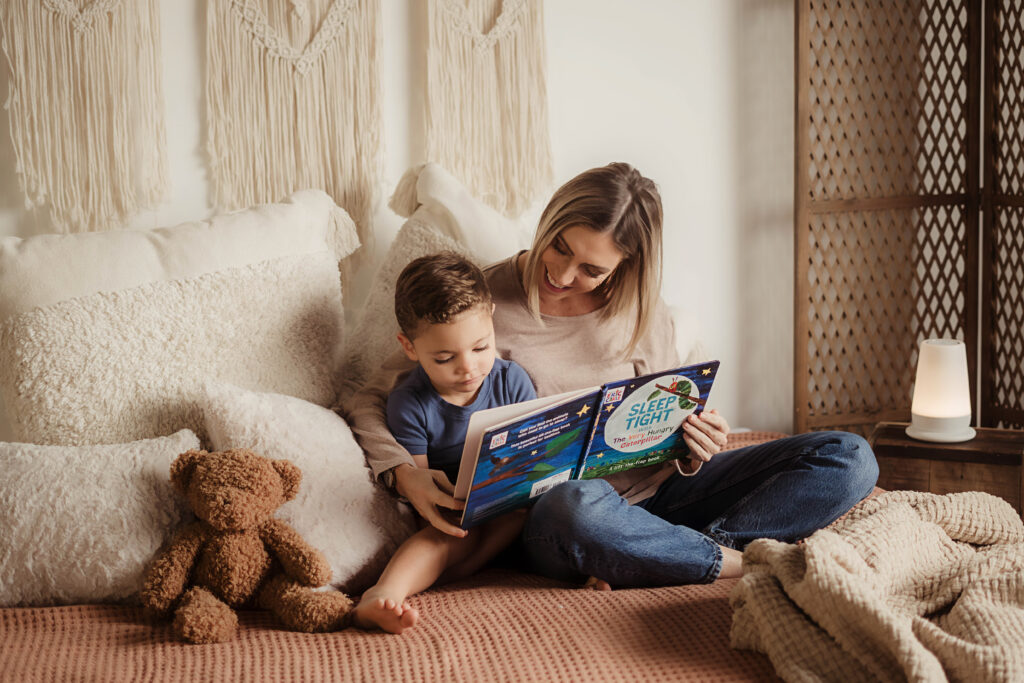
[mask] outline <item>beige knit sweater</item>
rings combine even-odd
[[[765,539],[753,542],[744,553],[745,574],[730,596],[734,611],[731,637],[732,647],[767,653],[780,676],[787,680],[882,681],[912,680],[1024,681],[1024,526],[1014,509],[1003,500],[981,492],[940,495],[896,490],[867,500],[841,521],[795,545]]]

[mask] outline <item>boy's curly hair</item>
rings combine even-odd
[[[395,313],[400,329],[410,339],[414,338],[421,323],[438,324],[448,323],[456,316],[479,305],[486,305],[489,313],[492,300],[490,291],[482,271],[467,259],[450,250],[414,259],[404,268],[398,278],[395,291]]]

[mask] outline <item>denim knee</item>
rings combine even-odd
[[[851,499],[851,505],[866,497],[876,485],[879,473],[877,461],[869,444],[863,437],[852,433],[836,431],[834,432],[823,432],[822,436],[828,439],[828,443],[836,443],[836,448],[825,448],[821,455],[828,455],[832,461],[843,468],[845,472],[845,489]]]
[[[607,482],[598,479],[581,481],[577,480],[563,483],[542,495],[530,511],[521,536],[526,555],[534,571],[552,578],[567,581],[576,581],[582,577],[586,550],[600,535],[593,523],[595,504],[604,496],[617,494]]]
[[[563,537],[578,542],[586,536],[593,516],[593,505],[603,497],[611,494],[616,495],[613,487],[606,481],[599,479],[575,480],[562,483],[541,496],[530,512],[523,534],[524,538],[543,536],[550,537]]]

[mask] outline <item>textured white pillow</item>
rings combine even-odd
[[[373,482],[363,454],[345,421],[332,411],[291,396],[251,392],[225,383],[208,383],[201,405],[211,445],[215,450],[246,448],[270,458],[289,460],[302,470],[303,476],[298,497],[279,508],[276,516],[292,525],[309,543],[323,552],[333,569],[332,584],[349,593],[360,593],[374,582],[400,543],[415,531],[415,520],[410,510]]]
[[[17,315],[82,297],[135,289],[143,285],[189,279],[287,256],[331,254],[335,265],[359,246],[355,227],[347,213],[321,190],[298,191],[281,203],[260,206],[168,228],[0,239],[0,326]],[[56,429],[65,436],[34,437],[48,433],[52,424],[82,422],[79,413],[36,415],[25,411],[43,408],[50,412],[63,408],[67,400],[59,395],[65,381],[77,386],[76,375],[81,371],[96,377],[107,371],[106,384],[117,391],[156,397],[162,386],[133,386],[149,373],[130,358],[110,358],[111,347],[146,346],[155,351],[161,340],[153,338],[152,322],[162,312],[156,307],[142,314],[138,333],[123,328],[122,333],[147,337],[123,344],[88,329],[96,312],[93,303],[85,302],[59,313],[83,327],[83,335],[101,343],[88,349],[63,324],[60,337],[44,331],[57,345],[48,351],[30,339],[13,341],[25,353],[40,353],[40,357],[10,356],[11,340],[0,352],[0,404],[8,420],[0,420],[0,432],[9,438],[40,443],[76,443],[71,437],[79,428]],[[91,436],[81,443],[102,441],[112,443],[164,434],[186,424],[160,418],[155,421],[168,426],[158,431],[143,433],[98,428],[105,436]],[[260,330],[254,321],[242,321],[236,314],[218,321],[199,336],[232,335],[236,324],[257,334],[251,343],[261,347]],[[63,345],[74,344],[85,366],[73,369],[58,359],[53,368],[67,374],[46,374],[46,352],[64,356]],[[183,346],[193,350],[196,344],[187,339],[167,337],[166,364],[181,364]],[[123,399],[90,394],[69,401],[94,404],[93,410],[100,414],[108,400],[121,407]],[[254,380],[242,384],[287,392],[284,386],[260,384],[260,374],[279,374],[280,366],[254,370]],[[305,316],[322,317],[313,302],[302,301],[289,319]],[[138,411],[176,413],[179,406],[140,406]],[[253,293],[257,298],[273,296],[268,290]],[[339,354],[332,346],[328,355],[333,362]],[[283,362],[290,362],[302,354],[287,354]],[[228,356],[237,359],[243,349],[235,349]],[[334,287],[340,290],[340,276],[335,272]],[[27,369],[10,367],[25,362],[31,364]],[[305,371],[294,382],[305,383]],[[27,331],[23,321],[12,326]],[[277,335],[280,327],[275,325],[269,334]],[[317,359],[317,372],[324,363]],[[47,315],[55,323],[52,310]]]
[[[96,293],[16,315],[0,327],[0,388],[17,439],[31,443],[73,445],[124,442],[190,428],[202,437],[203,423],[194,403],[206,379],[220,379],[251,388],[290,394],[328,406],[336,398],[336,361],[342,340],[342,303],[336,259],[324,250],[311,254],[286,257],[180,280],[151,282],[128,290]]]
[[[80,447],[45,446],[0,442],[0,606],[29,605],[123,600],[133,595],[140,587],[144,570],[159,548],[188,517],[187,505],[177,497],[169,481],[169,467],[178,454],[200,446],[197,437],[185,429],[170,436],[116,445]]]
[[[388,355],[399,348],[396,336],[399,330],[394,312],[394,295],[397,278],[404,267],[415,258],[440,251],[453,251],[461,254],[480,265],[484,265],[463,246],[438,230],[415,219],[410,219],[401,228],[390,247],[384,260],[374,276],[371,287],[353,331],[349,334],[341,369],[341,400],[345,399],[360,386]]]
[[[389,203],[395,212],[408,218],[398,233],[372,281],[369,294],[359,315],[342,363],[341,402],[350,396],[397,346],[395,335],[399,331],[394,316],[394,291],[397,278],[402,269],[415,258],[442,250],[456,251],[482,266],[504,259],[529,246],[535,225],[527,219],[510,219],[478,200],[452,175],[434,162],[410,168],[402,177]]]
[[[400,181],[389,203],[390,207],[398,214],[434,228],[461,244],[482,263],[489,264],[506,258],[530,245],[536,225],[527,218],[513,219],[503,215],[479,200],[457,179],[437,163],[428,163],[409,169]]]
[[[104,291],[117,291],[153,282],[196,277],[203,274],[280,257],[330,250],[339,261],[360,246],[349,214],[335,205],[329,195],[319,190],[306,190],[294,193],[282,203],[265,205],[174,227],[60,235],[41,235],[23,239],[14,237],[0,238],[0,322],[12,315],[72,298]]]

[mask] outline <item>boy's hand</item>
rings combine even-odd
[[[409,501],[420,515],[429,523],[443,533],[457,537],[464,537],[467,532],[444,518],[441,508],[461,511],[464,507],[464,502],[453,498],[454,488],[444,473],[440,470],[422,469],[406,464],[395,467],[395,488],[398,493]]]

